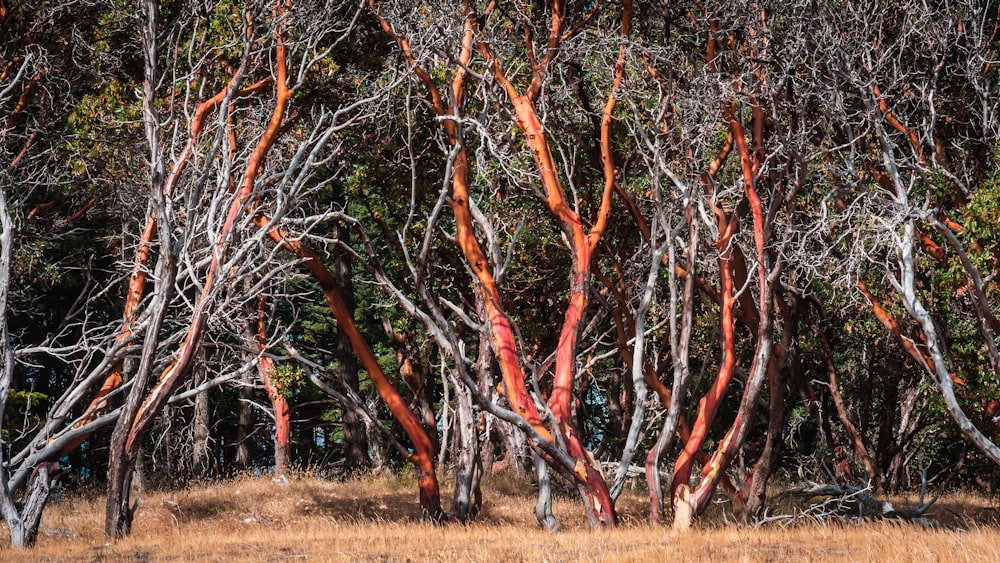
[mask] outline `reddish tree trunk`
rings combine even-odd
[[[697,417],[692,428],[691,434],[675,464],[671,486],[671,495],[676,509],[682,494],[686,497],[694,459],[703,444],[714,418],[723,394],[734,374],[736,363],[735,338],[735,319],[732,311],[735,304],[732,257],[730,240],[739,220],[734,216],[720,239],[715,243],[719,253],[721,307],[722,351],[722,362],[715,380],[708,393],[701,399]]]
[[[275,367],[273,359],[265,354],[267,343],[265,305],[266,297],[260,294],[258,301],[255,330],[247,335],[248,346],[258,354],[258,372],[273,410],[275,428],[273,440],[274,444],[274,473],[279,476],[286,474],[291,467],[290,445],[291,425],[290,411],[288,401],[285,395],[285,383],[274,379]]]
[[[268,228],[268,236],[276,243],[287,249],[304,262],[323,292],[325,298],[340,328],[350,341],[355,354],[394,417],[401,425],[413,444],[414,450],[408,459],[416,467],[421,506],[427,515],[436,521],[441,521],[444,515],[441,507],[439,486],[434,465],[436,451],[420,420],[411,410],[384,373],[367,342],[356,326],[350,312],[336,288],[335,280],[322,261],[321,257],[298,239],[290,239],[281,229],[269,225],[269,218],[259,213],[253,221],[260,228]]]
[[[291,466],[291,461],[289,448],[291,431],[290,412],[287,399],[283,394],[282,386],[270,377],[274,369],[274,362],[270,357],[262,356],[259,361],[258,368],[262,378],[266,392],[271,403],[274,414],[275,429],[274,434],[274,474],[283,475],[287,473]]]
[[[877,489],[880,484],[879,474],[858,432],[850,419],[845,403],[840,393],[836,370],[833,360],[832,351],[825,335],[817,326],[813,325],[812,329],[814,334],[821,345],[824,364],[828,374],[829,390],[835,406],[838,417],[845,429],[856,454],[861,458],[868,478]]]
[[[763,117],[758,104],[754,106],[752,125],[755,150],[752,154],[746,142],[741,122],[734,115],[733,108],[730,104],[725,109],[730,131],[738,149],[745,193],[753,219],[753,234],[757,255],[759,292],[755,350],[741,402],[735,420],[713,455],[709,463],[704,466],[701,481],[689,499],[690,516],[698,515],[706,508],[721,477],[745,439],[763,381],[768,372],[773,369],[772,323],[773,281],[779,272],[770,270],[770,261],[764,245],[770,237],[771,226],[765,221],[763,206],[757,190],[756,180],[761,161],[763,148]],[[779,192],[772,197],[781,197]],[[681,520],[680,528],[686,524]]]
[[[580,219],[566,202],[551,153],[532,103],[539,94],[548,67],[556,55],[563,36],[564,3],[557,0],[552,6],[548,43],[544,56],[539,60],[532,60],[535,71],[524,95],[520,94],[507,78],[487,44],[479,40],[478,48],[485,56],[495,77],[507,91],[517,116],[517,125],[525,136],[542,179],[547,205],[570,239],[573,250],[569,300],[556,354],[555,381],[549,404],[567,451],[577,462],[572,472],[581,492],[588,520],[593,525],[613,526],[616,519],[612,500],[600,470],[574,430],[571,409],[577,337],[587,301],[592,253],[608,221],[613,181],[606,184],[597,220],[589,236],[584,233]],[[497,357],[504,379],[505,395],[515,412],[527,420],[545,440],[551,440],[551,435],[542,422],[528,392],[513,333],[502,309],[500,296],[487,259],[475,237],[469,202],[469,170],[465,145],[454,120],[444,119],[442,124],[453,146],[457,146],[452,177],[452,207],[456,220],[456,239],[468,263],[480,282]],[[440,116],[460,116],[464,101],[467,72],[478,27],[472,5],[466,3],[466,16],[462,47],[458,57],[460,63],[452,81],[451,90],[454,107],[449,112],[434,80],[412,57],[407,40],[397,35],[388,21],[380,17],[382,28],[395,39],[417,75],[430,92],[435,113]],[[379,14],[374,0],[369,0],[370,6]]]
[[[144,391],[145,383],[137,381],[129,398],[130,403],[117,424],[113,434],[107,505],[106,532],[110,537],[124,537],[130,533],[132,513],[129,505],[129,486],[139,445],[179,382],[189,374],[197,351],[201,343],[202,332],[208,316],[207,303],[219,280],[221,267],[229,249],[237,221],[244,212],[265,158],[280,135],[287,108],[293,94],[287,83],[287,67],[284,29],[279,26],[275,31],[276,101],[268,123],[249,158],[238,188],[218,234],[201,292],[196,301],[192,319],[180,346],[177,358],[162,371],[159,378],[134,410],[132,406]],[[150,12],[143,39],[147,60],[144,106],[144,116],[151,145],[158,152],[157,131],[157,118],[151,94],[155,89],[157,34],[155,14],[156,5],[151,3],[145,7]],[[274,9],[276,14],[284,13],[290,6],[287,1],[277,0]],[[169,178],[160,189],[169,194]],[[153,175],[163,178],[161,169]],[[154,158],[163,158],[159,153]]]

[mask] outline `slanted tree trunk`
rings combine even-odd
[[[275,100],[266,127],[253,148],[212,245],[211,258],[188,326],[175,359],[160,374],[154,385],[147,390],[150,374],[143,372],[142,364],[112,437],[105,533],[114,538],[126,537],[131,530],[132,509],[129,505],[129,485],[138,451],[152,423],[160,413],[180,381],[189,376],[195,356],[201,344],[209,312],[209,305],[222,280],[224,262],[229,252],[239,220],[245,212],[259,174],[272,147],[283,133],[287,109],[293,95],[289,82],[284,24],[290,3],[277,2],[275,8],[278,22],[274,31]],[[141,36],[145,62],[143,92],[143,120],[150,151],[150,177],[155,209],[158,219],[161,261],[174,250],[163,190],[167,167],[160,141],[160,120],[155,101],[155,94],[160,78],[158,69],[160,32],[157,12],[160,6],[151,0],[146,0],[143,6],[145,21]],[[161,317],[158,323],[151,323],[143,351],[142,362],[148,362],[147,370],[151,370],[162,321]],[[164,315],[167,308],[164,302],[153,316]],[[237,85],[234,80],[227,94],[235,93]],[[161,284],[160,293],[166,295],[170,288]]]
[[[682,421],[681,411],[690,378],[690,346],[692,333],[695,296],[695,267],[698,253],[699,227],[695,219],[693,204],[689,202],[685,210],[685,218],[689,231],[686,271],[684,290],[680,300],[681,307],[680,324],[677,323],[677,309],[678,295],[675,271],[676,257],[673,240],[665,240],[663,244],[667,245],[669,269],[670,303],[671,324],[670,329],[670,346],[673,362],[673,386],[669,397],[663,392],[660,396],[666,400],[667,414],[656,442],[647,454],[645,462],[645,472],[650,501],[649,521],[660,524],[663,517],[663,502],[660,480],[660,461]],[[686,432],[685,440],[689,440],[690,432]]]
[[[154,292],[153,314],[143,344],[139,366],[133,379],[133,385],[126,399],[111,436],[106,503],[105,534],[110,538],[118,539],[126,537],[130,534],[134,512],[138,504],[130,505],[130,492],[134,468],[139,451],[139,443],[128,449],[131,421],[138,411],[145,395],[143,391],[151,380],[159,337],[167,310],[176,270],[174,258],[170,251],[162,249],[157,264],[156,275],[159,282]]]
[[[410,404],[419,414],[425,432],[431,440],[434,450],[438,451],[448,445],[439,443],[437,431],[437,421],[433,405],[433,377],[427,373],[427,364],[420,356],[420,349],[412,333],[408,332],[397,332],[392,328],[390,320],[383,316],[383,327],[395,350],[396,360],[400,374],[407,390],[407,398]]]
[[[568,302],[557,348],[553,388],[547,403],[568,452],[577,461],[575,475],[589,524],[593,527],[614,527],[617,521],[613,501],[601,471],[576,430],[571,408],[576,371],[577,342],[588,303],[591,278],[591,262],[596,244],[602,236],[610,209],[611,183],[605,186],[599,218],[589,233],[585,233],[581,219],[566,200],[557,172],[558,167],[555,163],[541,123],[535,111],[531,93],[534,89],[529,87],[529,94],[523,97],[508,83],[508,93],[512,99],[517,119],[516,124],[525,137],[541,176],[545,194],[545,202],[563,229],[572,249]],[[562,14],[553,14],[553,28],[561,29]]]
[[[744,135],[741,121],[735,118],[732,105],[727,106],[724,111],[731,133],[739,152],[744,191],[753,220],[753,236],[756,253],[759,294],[757,300],[756,339],[754,352],[743,394],[734,422],[717,447],[709,462],[704,465],[700,482],[689,498],[692,516],[698,516],[706,509],[714,492],[724,473],[746,438],[761,388],[767,375],[773,368],[773,348],[772,315],[775,285],[781,272],[781,258],[773,259],[766,245],[770,240],[773,229],[770,212],[765,215],[757,184],[757,173],[761,165],[762,156],[756,148],[763,146],[762,136],[764,115],[756,103],[753,107],[752,133],[755,149],[752,153]],[[775,202],[781,202],[782,192],[776,189],[772,195],[772,209]],[[684,522],[675,522],[675,528],[684,526]],[[727,338],[727,347],[731,345],[731,333]]]
[[[694,461],[704,442],[717,411],[719,403],[734,374],[736,363],[734,306],[736,301],[734,294],[733,265],[731,238],[737,228],[738,220],[735,216],[730,220],[724,222],[726,229],[721,231],[721,237],[715,242],[719,255],[721,307],[722,343],[722,360],[713,385],[699,403],[699,410],[689,438],[675,463],[670,490],[670,497],[674,505],[675,519],[675,527],[689,525],[691,519],[683,520],[678,518],[679,515],[691,517],[688,508],[678,514],[678,508],[682,503],[686,504],[690,497],[690,479]]]
[[[345,303],[337,291],[334,279],[318,254],[299,240],[291,239],[279,228],[270,224],[270,218],[258,212],[253,221],[260,228],[268,228],[267,234],[271,240],[284,247],[304,262],[323,292],[326,301],[338,324],[350,340],[354,352],[360,363],[368,373],[373,383],[395,419],[399,422],[413,444],[413,451],[408,460],[416,466],[421,508],[433,521],[441,521],[444,514],[441,507],[439,486],[434,463],[436,451],[431,440],[418,419],[386,376],[366,340],[357,328]]]
[[[145,397],[146,388],[151,379],[161,330],[172,295],[176,270],[176,258],[173,253],[171,231],[164,192],[165,166],[160,145],[158,112],[155,108],[154,92],[159,78],[157,67],[158,57],[158,5],[151,0],[147,0],[141,5],[145,23],[141,33],[145,64],[143,90],[143,119],[150,156],[149,180],[152,209],[150,213],[158,218],[156,222],[157,236],[160,242],[155,272],[157,281],[151,306],[152,315],[146,330],[137,371],[111,436],[106,502],[105,532],[108,537],[116,539],[128,536],[131,530],[135,506],[130,506],[130,490],[133,471],[141,439],[129,449],[133,421]]]
[[[119,345],[132,338],[139,311],[139,305],[145,293],[149,261],[155,238],[163,234],[157,209],[151,209],[138,242],[129,279],[123,317],[115,340]],[[198,105],[191,122],[188,140],[172,167],[162,186],[163,196],[170,196],[178,184],[181,174],[187,167],[196,152],[195,148],[202,135],[207,118],[229,98],[235,85],[231,82],[226,87]],[[87,414],[74,424],[74,428],[80,428],[96,420],[108,407],[107,396],[120,387],[124,381],[124,374],[130,373],[129,359],[125,358],[113,365],[97,393],[85,411]],[[66,442],[61,449],[59,457],[77,448],[88,437],[89,433],[81,433],[75,438]],[[262,79],[249,87],[236,92],[236,96],[248,95],[270,83],[270,79]],[[241,74],[241,70],[234,73],[234,79]],[[154,162],[158,155],[154,155]]]
[[[820,344],[823,360],[828,376],[829,391],[839,419],[847,434],[855,453],[862,461],[866,475],[876,489],[880,487],[880,474],[871,458],[859,433],[851,420],[844,400],[840,392],[840,387],[833,358],[833,351],[826,336],[820,328],[811,322],[813,332]],[[895,408],[895,401],[884,403],[883,412],[895,413]],[[805,315],[806,321],[810,321],[809,316]]]

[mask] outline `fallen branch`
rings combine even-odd
[[[755,528],[771,524],[777,524],[784,528],[801,521],[806,520],[825,526],[830,521],[856,523],[869,520],[886,519],[903,520],[934,528],[954,529],[954,527],[923,517],[929,509],[938,500],[938,496],[925,503],[929,465],[921,469],[922,484],[917,508],[911,509],[896,509],[891,502],[873,497],[871,493],[873,489],[870,481],[863,486],[839,485],[835,480],[833,484],[821,484],[806,480],[805,486],[788,490],[776,496],[774,500],[789,496],[802,498],[829,497],[824,501],[812,504],[799,512],[792,514],[765,515],[755,524]]]

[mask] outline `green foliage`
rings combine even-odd
[[[268,376],[281,395],[287,399],[291,399],[297,390],[302,384],[305,377],[305,372],[302,367],[285,364],[280,364],[275,366],[272,370],[268,372]]]
[[[32,390],[24,390],[12,389],[9,391],[7,407],[16,411],[31,409],[48,400],[49,396],[44,393]]]
[[[47,253],[50,243],[43,240],[37,240],[18,249],[13,259],[12,268],[18,280],[34,285],[38,284],[50,287],[60,282],[60,273],[58,267],[48,259]]]

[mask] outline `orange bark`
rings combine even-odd
[[[617,287],[597,269],[594,274],[605,286],[610,288],[612,293],[620,305],[613,311],[620,356],[630,372],[633,368],[633,351],[628,342],[634,335],[634,330],[628,330],[635,325],[634,318],[629,314],[625,301],[625,297]],[[644,360],[642,370],[644,383],[658,395],[664,408],[669,408],[672,400],[672,394],[658,377],[652,366]],[[677,425],[677,435],[683,443],[689,442],[691,435],[691,430],[685,418],[680,415]],[[723,476],[721,485],[726,493],[731,498],[737,498],[739,491],[732,483],[727,476]],[[710,456],[700,449],[695,455],[695,459],[702,464],[708,463]]]
[[[0,130],[0,135],[6,136],[7,132],[17,124],[20,117],[30,102],[42,79],[47,75],[47,71],[43,70],[31,78],[26,84],[21,93],[18,100],[9,113],[2,130]]]
[[[153,238],[157,228],[156,215],[151,214],[141,234],[133,262],[133,268],[129,280],[122,322],[115,343],[120,344],[133,337],[132,327],[137,317],[139,303],[144,293],[147,276],[147,269]],[[171,172],[164,184],[163,190],[165,195],[170,195],[177,183],[180,175],[193,155],[209,113],[220,105],[228,94],[235,86],[238,74],[234,74],[226,88],[207,100],[199,104],[191,123],[188,141],[178,158],[171,168]],[[115,363],[81,418],[72,427],[79,428],[94,421],[107,407],[107,396],[123,384],[123,374],[124,362],[120,360]],[[82,435],[66,443],[60,451],[60,457],[74,450],[86,439],[88,435]],[[250,94],[270,82],[270,79],[265,79],[235,93],[233,97]]]
[[[444,514],[441,508],[439,488],[434,466],[435,450],[419,419],[411,410],[385,374],[363,335],[359,331],[348,308],[337,290],[336,282],[318,254],[299,240],[291,238],[282,230],[277,227],[268,227],[270,218],[258,213],[254,218],[254,224],[259,228],[269,228],[267,234],[271,240],[289,251],[304,262],[318,285],[340,328],[348,338],[359,361],[368,374],[386,405],[412,441],[415,450],[408,460],[416,466],[421,505],[434,520],[441,520]]]
[[[178,357],[166,368],[137,411],[126,444],[126,453],[130,455],[138,437],[142,435],[160,411],[179,380],[189,372],[201,339],[201,334],[207,317],[206,302],[209,294],[215,290],[223,261],[228,251],[237,220],[245,210],[265,157],[277,140],[286,111],[293,92],[288,86],[286,51],[282,29],[275,31],[276,47],[276,101],[266,128],[251,154],[240,183],[240,187],[230,206],[214,247],[202,291],[196,303],[193,318],[180,348]],[[284,13],[289,7],[289,3],[278,1],[274,11]]]
[[[903,328],[892,314],[885,310],[882,305],[868,289],[868,285],[862,279],[858,278],[857,284],[858,288],[872,306],[872,311],[880,322],[896,339],[903,347],[904,350],[919,364],[925,368],[930,365],[930,358],[921,350],[908,338],[903,334]]]
[[[876,82],[873,83],[873,92],[878,101],[879,107],[887,121],[898,131],[907,136],[918,157],[919,162],[924,163],[925,161],[923,150],[916,133],[909,129],[898,120],[890,109]]]
[[[122,344],[131,338],[133,333],[132,328],[137,316],[137,308],[144,292],[147,275],[147,265],[151,248],[152,239],[156,229],[155,219],[150,217],[141,235],[134,259],[134,265],[130,276],[124,311],[124,318],[116,338],[116,344]],[[95,396],[80,419],[72,427],[77,428],[93,422],[107,407],[107,396],[123,384],[123,371],[124,361],[120,359],[114,365]],[[59,456],[63,456],[74,450],[87,439],[88,435],[82,435],[69,441],[61,448]]]
[[[726,105],[723,113],[727,120],[729,130],[738,150],[745,193],[753,218],[753,234],[757,253],[758,271],[758,282],[760,289],[759,312],[756,316],[755,330],[757,341],[751,374],[755,369],[763,369],[772,374],[777,367],[768,334],[770,323],[770,304],[772,293],[768,290],[765,248],[765,240],[768,236],[764,218],[762,203],[756,188],[756,177],[763,154],[763,115],[758,105],[754,105],[752,137],[756,152],[751,153],[740,121],[735,117],[732,105]],[[743,412],[747,394],[744,400],[735,420],[707,464],[703,466],[701,481],[691,496],[691,504],[696,514],[704,510],[725,469],[742,439],[750,412]],[[723,365],[731,360],[735,364],[734,349],[726,349],[733,344],[734,335],[728,332],[725,320],[723,324],[724,344]],[[752,392],[749,380],[744,393]],[[759,362],[766,362],[766,366],[760,367]]]
[[[731,237],[739,220],[734,216],[730,221],[731,227],[727,228],[723,237],[716,241],[719,254],[721,306],[722,352],[722,362],[715,380],[708,393],[700,400],[698,414],[692,429],[691,434],[675,464],[671,486],[671,499],[678,499],[682,485],[686,487],[691,475],[694,458],[700,450],[717,411],[719,403],[735,372],[736,361],[735,338],[735,320],[733,309],[735,304]]]
[[[469,203],[469,170],[467,153],[463,142],[455,156],[452,183],[451,207],[456,221],[456,240],[466,261],[478,280],[490,327],[490,336],[504,383],[503,394],[515,412],[529,422],[542,438],[551,441],[553,436],[543,422],[534,402],[528,393],[525,374],[520,362],[513,330],[503,308],[501,297],[487,257],[476,237]],[[388,21],[379,16],[382,28],[396,40],[404,56],[410,63],[414,72],[429,91],[434,112],[443,118],[451,114],[436,84],[427,72],[415,63],[406,38],[397,35]],[[471,15],[466,20],[462,46],[459,58],[461,65],[456,73],[451,86],[456,113],[461,111],[464,98],[466,74],[464,69],[472,57],[473,23]],[[453,147],[461,141],[455,122],[445,118],[441,123]],[[374,0],[369,0],[369,5],[378,13]]]
[[[860,436],[848,415],[846,406],[840,393],[831,349],[825,334],[813,323],[812,330],[822,347],[824,363],[828,373],[829,387],[839,419],[844,426],[855,451],[862,460],[868,478],[877,489],[879,485],[879,474]]]
[[[545,55],[541,61],[532,61],[533,74],[523,96],[506,75],[499,60],[492,52],[487,42],[481,39],[478,43],[479,49],[488,62],[494,78],[504,87],[514,108],[517,126],[525,138],[540,176],[547,206],[560,225],[569,240],[572,254],[572,265],[569,277],[570,291],[564,320],[556,353],[556,363],[553,386],[548,402],[568,452],[577,460],[576,472],[579,484],[586,500],[588,517],[592,525],[615,526],[616,520],[613,503],[602,475],[574,429],[571,407],[578,334],[588,299],[591,259],[609,218],[614,172],[610,152],[610,143],[602,142],[602,160],[605,173],[605,185],[594,226],[589,233],[585,233],[581,219],[567,201],[545,133],[534,107],[549,65],[559,50],[565,18],[563,1],[556,0],[551,3],[550,31]],[[607,134],[617,91],[614,87],[602,117],[602,140]],[[631,15],[631,3],[626,0],[623,4],[623,34],[628,32]],[[620,83],[624,65],[616,65],[616,85]],[[618,60],[623,61],[624,44]]]
[[[922,230],[917,227],[916,231],[919,243],[923,249],[942,265],[947,265],[947,253],[946,249],[931,238]]]
[[[594,247],[601,237],[609,212],[613,181],[607,181],[595,225],[589,234],[585,233],[580,217],[570,206],[565,197],[543,129],[528,95],[512,97],[519,128],[526,138],[541,177],[549,210],[557,219],[569,238],[573,254],[568,303],[557,349],[554,382],[548,405],[556,419],[568,451],[577,461],[577,472],[586,484],[598,523],[607,526],[614,526],[616,521],[613,504],[603,478],[573,427],[571,406],[578,336],[584,312],[588,302],[587,293],[590,281],[590,268]]]
[[[711,203],[720,238],[715,242],[719,254],[720,280],[720,291],[714,298],[720,305],[723,342],[722,362],[712,387],[699,403],[698,413],[690,434],[684,441],[684,448],[675,463],[671,485],[671,498],[675,503],[681,492],[681,487],[687,487],[695,459],[702,460],[710,459],[701,449],[717,410],[719,402],[735,371],[735,307],[734,252],[740,252],[731,240],[738,228],[739,222],[738,216],[729,214],[714,196],[714,177],[730,154],[734,143],[733,131],[727,131],[726,141],[701,177],[703,192],[713,199]],[[710,56],[715,46],[715,40],[709,40]],[[755,309],[743,307],[739,311],[744,314]],[[715,56],[711,56],[709,63],[713,65]]]
[[[557,350],[554,387],[548,402],[568,452],[577,462],[574,472],[585,498],[590,523],[613,526],[615,522],[614,508],[603,477],[573,428],[570,404],[575,370],[576,339],[587,300],[591,257],[610,215],[610,198],[614,187],[612,166],[611,181],[607,181],[594,228],[588,237],[584,232],[581,220],[566,201],[551,153],[533,105],[539,94],[550,64],[559,51],[565,19],[563,0],[555,0],[552,4],[547,46],[541,59],[534,55],[530,33],[527,28],[526,54],[533,71],[523,96],[509,80],[485,40],[475,38],[479,32],[474,9],[469,2],[465,3],[466,16],[462,46],[452,85],[453,108],[449,111],[436,85],[427,72],[416,64],[407,39],[396,34],[389,22],[379,14],[375,0],[369,0],[369,5],[379,18],[382,28],[394,38],[416,74],[430,92],[435,113],[442,117],[458,117],[463,109],[468,64],[474,43],[485,58],[493,76],[506,90],[516,113],[516,124],[526,138],[542,180],[547,205],[571,240],[573,251],[569,301]],[[491,329],[491,336],[503,377],[506,397],[518,414],[525,418],[547,441],[552,435],[544,426],[529,395],[511,327],[503,311],[500,296],[487,259],[475,237],[469,204],[468,161],[463,142],[455,155],[452,183],[452,207],[456,220],[456,240],[480,284]],[[463,141],[452,119],[443,119],[442,124],[453,146]],[[630,3],[626,2],[625,12],[630,15]]]
[[[272,406],[275,422],[274,441],[275,453],[274,472],[279,475],[285,474],[290,467],[291,462],[289,449],[291,429],[290,411],[288,401],[284,394],[284,384],[273,380],[272,376],[275,367],[273,359],[263,353],[267,347],[266,320],[264,308],[266,299],[264,295],[259,295],[258,302],[256,332],[250,343],[260,355],[258,362],[258,370],[265,389]]]
[[[894,316],[883,308],[879,302],[871,293],[863,280],[858,279],[856,285],[869,302],[876,317],[883,325],[897,340],[908,354],[912,357],[922,366],[926,368],[933,365],[931,359],[924,351],[920,350],[912,340],[906,337],[901,326]],[[960,385],[965,382],[954,373],[949,375],[953,382]]]

